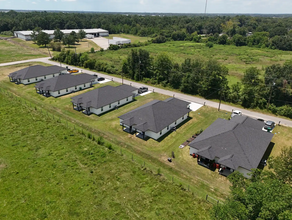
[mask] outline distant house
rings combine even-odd
[[[60,75],[56,77],[42,81],[36,84],[35,88],[36,88],[37,93],[42,94],[47,97],[51,96],[56,97],[64,95],[73,92],[85,89],[91,87],[95,80],[96,82],[97,80],[97,76],[90,75],[88,74],[70,75],[66,74],[67,75]]]
[[[111,110],[128,103],[134,100],[135,96],[138,95],[138,89],[134,87],[124,84],[116,87],[106,86],[90,91],[72,98],[73,108],[78,111],[83,111],[86,115],[93,114],[99,115]]]
[[[262,127],[264,126],[264,122],[260,121],[244,116],[236,116],[228,120],[219,118],[194,140],[189,144],[190,148],[190,154],[194,156],[198,157],[198,162],[199,164],[209,168],[216,165],[220,170],[220,174],[227,176],[236,170],[242,173],[245,177],[249,178],[251,176],[247,175],[251,172],[251,169],[257,169],[271,141],[273,134],[268,132],[262,131]]]
[[[36,66],[31,66],[14,72],[9,74],[9,78],[11,82],[15,82],[17,84],[29,84],[38,82],[58,76],[62,74],[66,74],[67,72],[66,68],[61,67],[57,66],[47,66],[47,67],[40,65],[34,65]]]
[[[123,115],[119,116],[120,123],[123,127],[123,130],[127,131],[130,133],[135,132],[137,136],[143,139],[147,137],[152,138],[156,140],[170,131],[174,129],[181,123],[186,120],[187,120],[189,112],[192,111],[188,107],[189,103],[175,98],[170,98],[163,101],[158,100],[154,100]]]

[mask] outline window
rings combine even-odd
[[[126,101],[128,101],[128,98],[126,98]]]
[[[30,82],[29,78],[28,81],[29,82]]]
[[[75,86],[75,91],[77,88],[77,86]]]
[[[184,116],[183,115],[182,120],[184,120]]]
[[[109,108],[111,108],[111,104],[109,104]]]
[[[120,103],[120,101],[118,101],[118,106]]]
[[[101,111],[103,111],[103,107],[101,107]]]
[[[160,131],[160,136],[162,133],[162,131]]]
[[[177,123],[177,121],[175,121],[175,126]]]
[[[68,92],[68,89],[66,89],[66,92]]]
[[[84,84],[84,87],[86,87],[86,84]]]
[[[60,94],[60,91],[58,91],[58,94]]]
[[[53,76],[54,77],[55,77],[54,73]]]
[[[44,79],[46,79],[46,76],[44,76]]]
[[[167,130],[169,130],[169,126],[167,126]]]
[[[37,81],[37,78],[34,79]]]

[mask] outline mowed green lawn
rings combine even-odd
[[[163,177],[153,174],[115,152],[99,145],[72,129],[68,129],[64,124],[60,123],[26,103],[18,102],[19,98],[8,96],[0,91],[0,116],[1,120],[0,135],[0,219],[7,219],[209,219],[208,214],[210,204],[186,191],[182,190],[178,185],[165,181]]]
[[[46,55],[41,51],[40,50],[27,47],[24,47],[20,45],[14,44],[8,41],[4,40],[0,40],[0,63],[3,63],[17,61],[22,60],[33,59],[42,57],[46,57]]]
[[[182,63],[186,58],[207,60],[205,59],[214,59],[227,66],[230,74],[229,80],[231,84],[238,82],[243,76],[246,69],[250,67],[256,67],[260,69],[262,73],[264,67],[274,64],[281,64],[288,60],[292,59],[292,51],[285,51],[247,47],[238,47],[230,45],[217,45],[215,44],[213,48],[206,47],[205,44],[185,41],[173,41],[160,44],[152,44],[147,46],[136,48],[128,48],[115,51],[109,51],[99,52],[91,55],[99,60],[110,63],[119,70],[121,70],[122,61],[127,58],[128,55],[132,49],[144,49],[149,51],[151,55],[156,56],[157,54],[165,52],[172,58],[174,62]]]

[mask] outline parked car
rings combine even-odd
[[[232,115],[231,113],[231,118],[235,116],[241,116],[242,114],[242,112],[238,110],[233,110]]]
[[[73,70],[69,69],[68,70],[67,69],[68,73],[72,74],[73,73],[78,73],[80,71],[76,69],[71,69]]]
[[[100,77],[99,76],[98,81],[102,81],[106,79],[104,77]]]
[[[266,132],[271,132],[274,128],[276,124],[274,123],[276,122],[270,121],[266,121],[265,123],[265,127],[264,125],[263,130],[268,131]]]
[[[140,94],[148,91],[148,87],[140,87],[138,90],[139,95]]]

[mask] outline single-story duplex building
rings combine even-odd
[[[156,140],[170,131],[176,128],[180,124],[187,119],[190,111],[191,111],[188,107],[190,103],[174,98],[169,98],[163,101],[158,100],[154,100],[123,115],[119,116],[120,121],[120,125],[122,125],[124,131],[131,133],[135,132],[137,137],[144,139],[147,137],[152,138]]]
[[[244,116],[236,116],[228,120],[219,118],[194,140],[189,144],[190,148],[190,154],[198,159],[199,164],[208,168],[219,168],[220,174],[227,176],[236,170],[243,174],[248,179],[250,176],[251,169],[257,169],[271,141],[273,134],[268,132],[262,131],[262,127],[264,126],[264,122],[260,121]]]
[[[85,89],[90,88],[94,82],[94,81],[97,82],[97,76],[87,74],[83,73],[85,74],[74,75],[70,75],[68,74],[64,75],[60,75],[56,77],[42,81],[36,84],[35,88],[37,93],[42,94],[47,97],[51,96],[56,97],[60,96],[77,91]]]
[[[72,98],[73,108],[78,111],[83,111],[83,113],[88,115],[93,114],[99,115],[116,108],[120,106],[124,105],[134,100],[135,96],[138,95],[138,89],[134,87],[124,84],[116,87],[110,86],[105,86],[85,93]]]
[[[99,28],[96,28],[92,29],[82,29],[86,32],[84,33],[91,35],[95,37],[104,36],[109,36],[109,31]],[[14,36],[21,39],[28,41],[32,40],[31,36],[33,32],[34,31],[14,31]],[[77,33],[81,30],[79,29],[67,29],[63,30],[60,30],[66,35],[68,35],[73,31]],[[44,32],[48,34],[50,38],[51,39],[55,38],[54,33],[55,30],[42,30],[42,32]]]
[[[66,68],[61,67],[57,66],[47,66],[47,67],[40,65],[36,65],[34,66],[30,66],[26,68],[13,72],[9,74],[9,78],[11,82],[16,82],[14,83],[19,84],[21,83],[26,85],[27,84],[39,82],[43,80],[49,79],[63,74],[66,74],[67,72]]]

